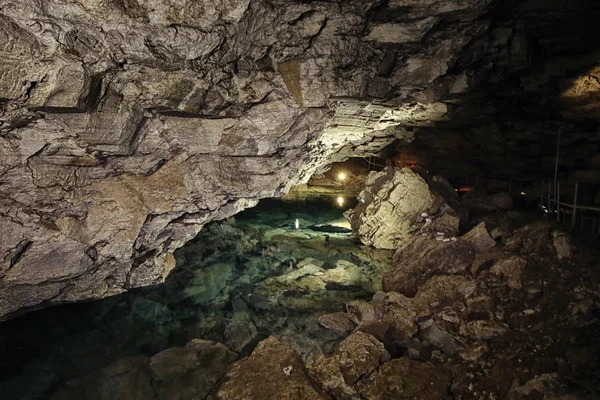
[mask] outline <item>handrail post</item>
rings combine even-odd
[[[555,160],[554,181],[554,195],[553,195],[555,202],[557,199],[557,183],[558,171],[559,159],[560,149],[561,133],[562,127],[559,127],[557,136],[557,140],[556,155]],[[555,204],[556,209],[558,210],[559,206],[558,204]]]
[[[556,192],[556,202],[557,218],[557,222],[560,222],[560,182],[557,181],[556,183],[557,187]]]
[[[574,203],[573,204],[572,223],[572,228],[574,228],[576,223],[576,213],[577,209],[578,189],[578,183],[575,183]]]
[[[550,212],[552,211],[551,206],[551,192],[552,194],[551,182],[548,182],[548,211]]]

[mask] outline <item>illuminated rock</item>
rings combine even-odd
[[[383,171],[370,173],[367,179],[366,187],[359,195],[360,202],[355,209],[347,211],[345,215],[349,220],[354,232],[364,244],[386,249],[395,249],[411,240],[415,234],[422,233],[442,232],[449,236],[457,235],[458,231],[459,219],[442,195],[431,189],[426,180],[412,170],[407,168],[397,169],[389,168]]]
[[[415,127],[429,126],[449,116],[449,106],[443,101],[455,85],[463,93],[495,71],[493,67],[522,53],[509,51],[518,41],[520,29],[504,29],[501,42],[496,28],[485,17],[491,1],[401,1],[382,3],[373,1],[276,3],[242,0],[196,1],[23,1],[3,3],[0,13],[0,35],[2,42],[0,72],[0,320],[50,305],[103,298],[133,288],[161,283],[174,267],[173,252],[195,236],[207,222],[226,218],[266,197],[280,196],[334,162],[350,157],[376,154],[395,141],[412,141]],[[391,22],[382,17],[389,14],[407,19]]]
[[[229,366],[224,381],[216,391],[214,395],[214,399],[225,400],[259,399],[268,400],[312,400],[331,399],[313,384],[307,373],[303,362],[299,355],[291,348],[282,344],[272,336],[258,344],[250,356]]]
[[[383,344],[372,335],[362,332],[355,332],[340,343],[332,355],[328,356],[322,356],[309,365],[309,373],[325,390],[336,398],[349,399],[361,399],[357,389],[361,384],[360,379],[370,374],[379,366],[385,351]]]

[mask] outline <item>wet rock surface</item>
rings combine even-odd
[[[92,375],[69,382],[65,387],[51,397],[52,400],[89,399],[182,399],[205,398],[214,386],[225,373],[227,366],[236,358],[236,354],[220,343],[196,339],[192,341],[185,346],[166,349],[150,358],[141,356],[121,359]]]

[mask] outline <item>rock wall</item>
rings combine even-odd
[[[205,223],[231,215],[265,197],[282,195],[294,184],[304,182],[318,169],[350,155],[373,154],[397,138],[410,140],[412,128],[441,119],[448,109],[440,101],[449,92],[464,91],[486,78],[496,67],[523,54],[519,29],[492,26],[486,14],[492,1],[354,1],[349,3],[233,0],[210,1],[172,1],[0,0],[0,163],[0,319],[53,304],[106,297],[134,287],[160,283],[174,266],[173,251],[195,235]],[[474,75],[470,66],[482,61],[487,66]]]

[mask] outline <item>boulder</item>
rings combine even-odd
[[[106,400],[105,393],[109,394],[111,399],[118,400],[143,400],[155,398],[155,393],[152,387],[152,379],[150,371],[148,367],[149,358],[145,356],[139,356],[121,359],[104,368],[99,372],[70,381],[49,399],[54,400],[78,400],[82,399],[97,400]]]
[[[150,399],[167,400],[205,399],[225,372],[228,365],[236,358],[236,354],[220,343],[212,341],[194,339],[184,347],[174,347],[161,351],[152,357],[140,356],[125,358],[116,361],[101,370],[68,382],[50,398],[54,400],[77,400],[81,399],[100,400],[112,399],[119,400],[145,400]]]
[[[505,333],[509,330],[507,325],[496,321],[490,320],[478,320],[474,321],[470,321],[465,325],[461,326],[461,334],[468,337],[479,340],[485,340],[492,339]]]
[[[370,303],[363,300],[356,300],[348,303],[346,305],[347,314],[351,320],[357,324],[362,324],[378,320],[378,316],[374,305]]]
[[[320,325],[339,334],[339,335],[346,336],[352,332],[357,325],[348,317],[346,313],[342,312],[337,312],[335,313],[330,313],[322,315],[317,319]]]
[[[347,211],[345,215],[349,220],[354,233],[359,237],[362,243],[384,249],[395,249],[409,241],[414,233],[421,230],[430,231],[441,231],[449,235],[455,235],[458,231],[459,219],[442,195],[432,189],[423,177],[408,168],[398,169],[389,168],[380,172],[371,172],[367,178],[365,189],[359,195],[360,202],[355,209]]]
[[[230,365],[220,387],[215,391],[214,398],[221,400],[241,400],[250,399],[273,400],[313,400],[332,399],[313,384],[307,373],[302,360],[296,351],[289,347],[284,345],[274,337],[269,337],[258,344],[250,356]]]
[[[506,278],[508,286],[513,289],[522,289],[521,275],[527,263],[525,259],[519,256],[511,256],[511,257],[502,259],[494,264],[491,268],[490,271],[496,275]]]
[[[319,357],[309,368],[310,375],[329,393],[337,399],[353,399],[360,400],[357,384],[361,378],[365,377],[372,373],[379,365],[385,352],[384,345],[372,335],[359,331],[354,333],[340,343],[332,355]]]
[[[457,354],[465,348],[464,344],[459,341],[451,334],[435,325],[431,326],[423,331],[423,337],[446,354],[452,356]]]
[[[570,258],[572,257],[573,253],[572,247],[570,243],[569,237],[566,233],[559,231],[553,231],[552,234],[554,247],[556,251],[557,256],[559,260]]]
[[[376,373],[369,377],[361,391],[361,395],[367,399],[372,400],[431,399],[449,399],[450,397],[448,393],[452,375],[444,368],[427,363],[416,361],[404,357],[392,360],[382,365]]]
[[[551,226],[547,220],[538,220],[538,221],[525,225],[514,231],[512,235],[506,239],[505,246],[506,250],[517,252],[524,256],[534,253],[541,254],[545,253],[550,254],[554,252],[554,246],[550,236]]]
[[[466,234],[462,236],[462,239],[470,243],[477,253],[481,253],[490,248],[495,246],[496,243],[494,239],[491,237],[486,228],[485,222],[481,222],[473,228]]]
[[[394,255],[392,268],[383,275],[383,287],[385,291],[396,291],[411,297],[415,296],[418,290],[431,276],[439,274],[463,274],[475,259],[475,251],[469,243],[460,239],[456,241],[445,242],[436,240],[432,240],[427,237],[419,236],[413,238],[397,250]]]
[[[234,350],[240,352],[250,343],[254,340],[257,335],[257,329],[250,317],[249,313],[245,312],[235,312],[225,328],[226,343]]]
[[[437,304],[442,305],[447,304],[451,304],[458,299],[463,300],[469,298],[475,291],[477,285],[475,281],[460,275],[435,275],[425,282],[414,298],[415,301],[423,305],[430,305]]]

